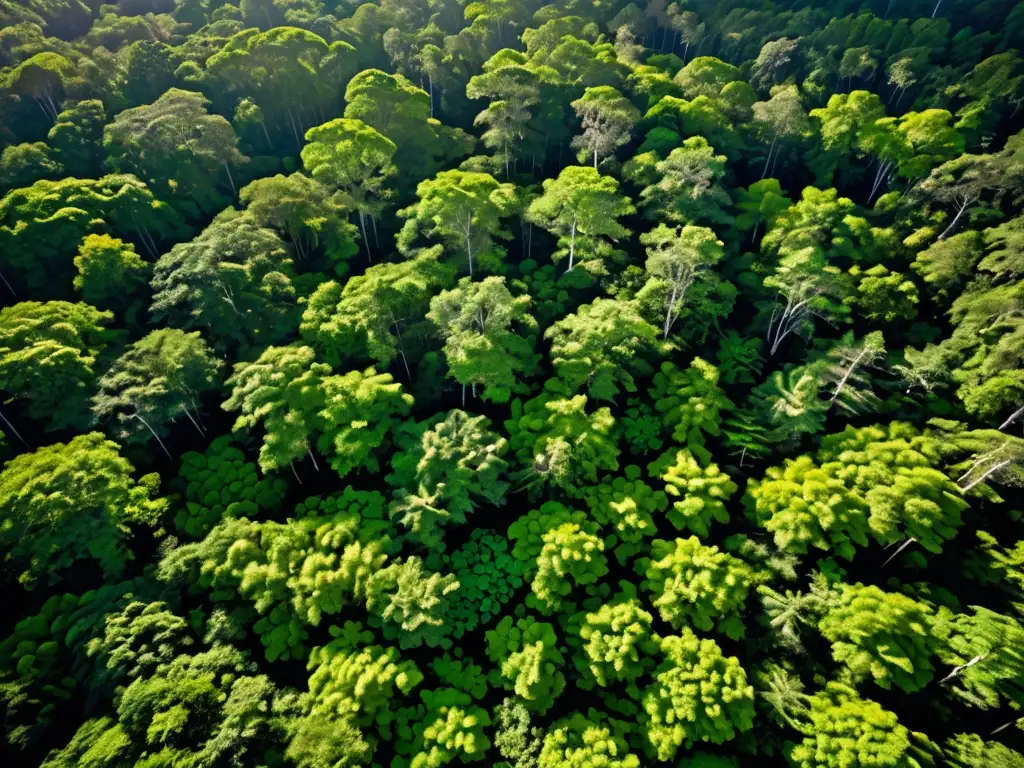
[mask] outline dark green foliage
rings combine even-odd
[[[179,531],[190,538],[201,538],[225,517],[259,518],[263,513],[277,510],[288,486],[283,477],[261,476],[256,464],[246,461],[245,455],[234,445],[231,436],[222,436],[212,441],[204,453],[190,451],[182,455],[177,481],[182,497],[183,508],[178,511],[174,522]]]
[[[457,639],[474,630],[479,625],[488,624],[511,600],[524,583],[523,575],[524,565],[510,553],[507,539],[481,529],[475,529],[467,543],[444,558],[444,569],[452,574],[459,582],[459,589],[451,596],[447,615],[453,626],[453,636]]]
[[[1024,768],[1024,533],[1024,215],[1024,4],[1011,0],[513,2],[494,0],[0,0],[0,586],[9,605],[0,656],[4,765],[52,768],[768,768]]]

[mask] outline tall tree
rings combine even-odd
[[[687,291],[697,281],[707,278],[706,272],[724,258],[724,244],[709,228],[690,225],[672,228],[660,223],[656,228],[640,237],[641,242],[646,246],[648,256],[645,266],[646,271],[652,280],[657,280],[665,283],[664,321],[662,325],[662,338],[667,339],[685,305]]]
[[[0,311],[0,388],[14,399],[26,401],[28,414],[33,418],[46,421],[46,429],[87,428],[94,422],[87,403],[96,388],[97,377],[105,364],[105,358],[114,354],[122,333],[107,327],[113,319],[112,313],[101,311],[87,304],[60,302],[23,302]]]
[[[444,353],[452,376],[463,386],[463,398],[467,384],[473,387],[474,394],[477,384],[484,386],[481,397],[498,402],[506,402],[512,393],[521,389],[521,377],[533,369],[536,359],[533,350],[533,333],[537,323],[528,312],[530,296],[513,297],[506,286],[504,278],[491,276],[476,284],[467,277],[461,279],[457,287],[442,292],[432,299],[427,317],[435,326],[444,340]],[[518,333],[511,328],[515,323]]]
[[[238,149],[238,139],[231,124],[221,116],[208,113],[209,101],[199,93],[172,88],[151,104],[126,110],[118,114],[104,129],[104,147],[107,153],[107,164],[116,171],[131,173],[155,183],[162,194],[175,199],[178,206],[194,217],[211,213],[237,194],[232,168],[249,161]],[[219,192],[226,186],[230,191],[230,198]]]
[[[562,171],[557,179],[546,179],[543,184],[543,194],[532,202],[527,211],[527,220],[549,231],[559,238],[559,249],[552,255],[554,260],[568,259],[567,271],[573,270],[578,258],[592,271],[602,272],[602,245],[628,236],[629,231],[619,223],[618,219],[635,211],[628,198],[618,194],[618,182],[590,167],[570,166]]]
[[[589,156],[593,158],[593,168],[597,169],[599,161],[613,154],[616,149],[629,141],[632,128],[640,118],[640,112],[617,90],[609,86],[600,86],[586,89],[582,97],[572,102],[572,106],[581,122],[583,133],[573,139],[572,146],[581,152],[578,159],[582,162]]]
[[[330,187],[337,187],[345,196],[347,205],[357,213],[364,247],[372,262],[372,252],[365,219],[369,216],[374,223],[381,215],[393,193],[388,184],[398,171],[392,161],[397,148],[394,142],[360,120],[340,118],[309,129],[306,134],[307,145],[303,147],[301,155],[304,167],[313,178]]]
[[[439,173],[436,177],[421,182],[417,187],[418,202],[398,214],[407,220],[398,236],[398,246],[401,251],[409,253],[418,236],[438,238],[452,250],[459,251],[466,259],[469,275],[473,277],[475,265],[495,271],[506,252],[495,240],[510,240],[511,234],[501,220],[513,214],[518,202],[514,184],[497,182],[490,174],[451,170]]]
[[[0,505],[5,511],[4,523],[0,528],[0,546],[19,571],[19,582],[32,589],[41,578],[49,583],[58,582],[77,561],[93,559],[111,578],[119,576],[133,556],[126,540],[133,526],[157,526],[168,507],[168,500],[154,497],[160,483],[157,475],[147,475],[135,481],[133,465],[119,455],[117,444],[95,432],[75,437],[68,444],[58,443],[13,458],[0,473]]]
[[[186,333],[177,329],[163,329],[152,332],[129,346],[100,379],[98,391],[93,400],[93,413],[101,420],[110,420],[113,434],[124,442],[148,442],[152,435],[166,452],[162,439],[168,432],[169,423],[183,414],[202,437],[207,433],[200,416],[202,396],[218,387],[218,373],[221,365],[198,332]]]

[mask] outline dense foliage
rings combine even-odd
[[[1024,2],[997,0],[0,0],[0,579],[10,606],[0,629],[0,763],[48,768],[421,768],[466,764],[504,768],[741,768],[1024,768]]]

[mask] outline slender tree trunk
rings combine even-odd
[[[374,245],[378,248],[380,247],[378,233],[377,229],[376,216],[371,213],[370,215],[372,230],[374,233]]]
[[[974,201],[965,199],[959,210],[954,218],[947,228],[939,235],[938,240],[944,240],[953,230],[964,213]]]
[[[663,326],[663,339],[667,339],[673,323],[674,323],[673,312],[677,299],[677,287],[673,283],[671,295],[669,301]]]
[[[303,485],[302,481],[297,472],[294,465],[294,462],[290,459],[289,464],[295,478],[300,485]]]
[[[319,472],[319,467],[314,455],[307,444],[307,453],[311,460],[316,471]]]
[[[763,180],[766,176],[768,170],[769,164],[777,139],[777,132],[773,137],[772,143],[771,143],[768,155],[766,159],[761,178]]]
[[[3,273],[0,270],[0,278],[11,294],[17,300],[17,295],[13,288]]]
[[[430,71],[427,72],[428,79],[428,83],[430,102],[430,117],[433,118],[434,116],[434,99],[433,94],[432,75]]]
[[[577,219],[574,214],[571,230],[569,261],[568,267],[566,271],[572,271],[574,264],[574,251]]]
[[[596,171],[598,167],[598,155],[596,147],[593,152],[593,166]]]
[[[399,342],[399,351],[408,378],[411,384],[413,379],[404,348],[404,344],[397,321],[395,321],[392,314],[393,323],[395,328],[397,338]]]
[[[25,440],[13,425],[1,411],[0,413],[0,420],[2,420],[9,430],[27,449],[31,449],[31,446]]]
[[[286,113],[287,113],[297,147],[301,148],[301,140],[299,135],[295,118],[290,107],[286,107]]]
[[[232,193],[233,197],[237,197],[237,190],[230,169],[229,164],[225,161],[223,164],[229,180],[230,185],[232,189]]]
[[[370,244],[367,235],[365,224],[365,214],[362,208],[358,209],[358,213],[363,240],[366,249],[369,263],[372,263],[372,254]]]
[[[1013,413],[1000,425],[998,429],[1002,430],[1014,423],[1024,412],[1024,405]]]
[[[938,1],[935,6],[932,13],[931,18],[935,18],[935,17],[940,6],[941,6],[942,0],[938,0]]]
[[[268,145],[268,149],[273,152],[273,144],[270,137],[265,124],[266,123],[260,122],[260,125],[266,141]]]
[[[140,422],[144,424],[151,434],[157,441],[169,459],[173,458],[172,456],[161,439],[145,419],[137,413],[131,417],[139,420]]]
[[[883,563],[882,568],[885,568],[888,564],[890,562],[909,546],[917,541],[916,538],[912,537],[906,541]]]
[[[205,436],[204,430],[200,426],[194,418],[186,406],[182,406],[183,411],[187,417],[193,425],[197,430],[201,436]]]
[[[861,360],[868,351],[866,345],[850,364],[841,379],[837,384],[830,400],[830,406],[834,403],[852,374],[856,369]]]
[[[984,481],[990,476],[1001,469],[1003,469],[1011,463],[1011,459],[1006,459],[993,465],[987,470],[977,479],[973,481],[966,486],[961,488],[961,490],[964,494]],[[969,472],[959,479],[963,480],[971,472]]]

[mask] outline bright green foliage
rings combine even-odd
[[[544,336],[551,341],[551,359],[558,376],[571,393],[585,387],[590,397],[596,400],[614,400],[621,388],[628,392],[637,392],[631,371],[642,373],[649,369],[638,355],[650,347],[656,336],[656,330],[640,316],[635,303],[609,299],[596,299],[593,303],[584,305],[574,314],[568,315],[550,326]]]
[[[13,746],[24,748],[39,739],[65,711],[64,707],[78,695],[102,685],[87,652],[88,643],[104,637],[107,616],[124,608],[133,598],[145,599],[154,592],[154,584],[140,579],[106,585],[81,595],[65,594],[49,597],[37,612],[20,619],[9,636],[0,643],[0,688],[5,704],[6,739]]]
[[[307,347],[292,346],[288,347],[267,347],[255,362],[236,364],[233,375],[224,383],[232,389],[231,396],[222,406],[225,410],[241,412],[233,427],[235,432],[262,424],[264,431],[259,463],[263,471],[275,470],[306,455],[311,449],[312,436],[320,424],[318,413],[324,406],[323,380],[330,374],[330,366],[315,362],[314,351]]]
[[[133,245],[107,235],[89,234],[83,240],[74,259],[77,274],[73,281],[74,287],[88,304],[115,309],[123,309],[129,304],[132,296],[149,280],[149,268],[144,260],[136,253]]]
[[[568,509],[558,502],[548,500],[538,509],[534,509],[514,522],[508,529],[508,537],[513,543],[512,555],[524,564],[526,574],[534,574],[538,566],[537,561],[545,545],[544,537],[546,533],[565,525],[575,526],[582,532],[592,536],[598,532],[598,526],[587,518],[585,513]]]
[[[389,374],[377,374],[373,368],[330,377],[330,366],[315,362],[314,352],[307,346],[267,347],[254,363],[239,363],[226,383],[233,388],[231,397],[221,406],[227,411],[242,411],[234,426],[235,432],[262,423],[265,433],[260,453],[260,466],[265,471],[276,469],[312,453],[311,445],[315,436],[317,448],[328,456],[332,467],[342,477],[362,465],[373,471],[380,470],[376,453],[399,417],[407,413],[413,400]]]
[[[495,628],[486,633],[487,653],[492,662],[499,665],[500,675],[494,674],[493,684],[502,684],[522,699],[527,708],[540,714],[546,713],[567,684],[561,669],[565,663],[552,625],[527,618],[514,621],[513,616],[506,616]]]
[[[870,677],[883,688],[888,689],[894,684],[908,693],[920,690],[932,679],[934,670],[930,660],[937,650],[937,640],[931,631],[933,615],[929,607],[899,593],[885,592],[874,586],[839,584],[836,603],[831,606],[819,625],[822,635],[832,643],[833,658],[844,665],[854,682]]]
[[[322,253],[333,267],[335,274],[342,275],[347,271],[346,263],[357,251],[355,227],[346,221],[348,212],[333,195],[333,190],[301,173],[294,173],[289,176],[279,175],[256,180],[240,190],[239,198],[256,225],[276,230],[283,235],[293,248],[297,263],[307,269],[316,256]]]
[[[699,638],[688,629],[684,629],[681,635],[666,637],[659,642],[665,659],[655,671],[654,681],[643,693],[643,709],[646,714],[645,735],[652,752],[660,760],[672,760],[680,748],[688,749],[696,742],[723,743],[734,738],[737,731],[750,730],[754,716],[754,688],[747,684],[747,675],[736,658],[723,656],[721,649],[713,640]]]
[[[767,178],[754,183],[745,189],[739,189],[736,194],[735,207],[741,212],[735,217],[734,225],[742,232],[751,231],[750,243],[755,242],[759,232],[768,231],[773,227],[780,216],[785,213],[792,203],[784,193],[778,180],[773,178]]]
[[[885,546],[912,538],[928,551],[940,552],[944,541],[953,537],[961,524],[960,513],[967,505],[956,485],[937,467],[942,465],[943,445],[938,437],[918,433],[909,425],[893,421],[891,425],[848,430],[823,438],[818,465],[807,455],[766,470],[765,479],[753,481],[748,488],[748,506],[765,529],[773,532],[779,548],[803,554],[808,546],[834,549],[839,556],[851,559],[855,546],[867,546],[868,534]]]
[[[984,240],[981,233],[974,231],[967,231],[934,242],[925,249],[917,253],[911,268],[922,278],[929,292],[941,300],[948,301],[950,295],[962,288],[984,251]]]
[[[474,267],[492,272],[497,270],[505,254],[505,249],[497,244],[495,240],[508,240],[512,235],[501,222],[514,212],[517,200],[514,184],[497,182],[490,174],[452,170],[439,173],[435,178],[420,182],[416,190],[419,201],[398,214],[407,220],[398,237],[398,248],[405,253],[409,253],[418,236],[440,240],[448,250],[457,252],[465,257],[469,275],[473,277]]]
[[[389,434],[409,412],[413,399],[389,373],[377,373],[372,367],[362,371],[355,370],[341,376],[328,376],[321,382],[325,399],[324,409],[317,415],[324,423],[318,443],[319,450],[328,456],[332,467],[341,478],[360,467],[374,473],[380,472],[379,454]]]
[[[175,658],[193,644],[186,621],[171,611],[166,603],[133,601],[120,610],[107,616],[104,635],[90,640],[87,652],[90,657],[95,657],[107,671],[107,675],[122,683],[151,676],[160,668],[171,664]]]
[[[874,702],[860,698],[854,689],[835,683],[829,683],[825,690],[810,698],[809,722],[805,730],[805,739],[790,750],[789,759],[800,768],[867,768],[872,765],[887,768],[921,768],[932,763],[920,754],[915,742],[924,740],[919,735],[911,732],[899,723],[897,717]]]
[[[317,713],[313,713],[299,720],[285,754],[291,760],[300,768],[346,768],[350,766],[363,765],[369,760],[370,746],[364,739],[360,730],[347,718],[336,718]]]
[[[640,112],[616,89],[609,85],[586,88],[582,97],[570,103],[582,123],[583,132],[572,140],[572,147],[578,150],[577,158],[581,164],[591,159],[595,168],[606,157],[614,154],[615,150],[629,141],[630,133],[640,116]]]
[[[476,701],[485,697],[488,691],[487,679],[480,666],[472,663],[472,659],[465,661],[454,659],[446,652],[444,655],[433,660],[431,667],[438,679],[468,694]],[[456,649],[455,654],[461,657],[462,653],[461,649]]]
[[[638,768],[641,764],[638,758],[629,752],[625,740],[602,723],[600,719],[595,720],[576,712],[572,717],[556,721],[544,739],[538,762],[539,768]],[[596,717],[597,713],[591,710],[590,717]]]
[[[354,76],[348,83],[345,93],[345,118],[358,120],[377,130],[397,147],[393,159],[399,173],[399,187],[409,188],[417,181],[434,175],[442,165],[466,154],[471,149],[471,139],[459,129],[450,128],[430,117],[430,96],[401,75],[392,75],[377,69],[366,69]]]
[[[952,669],[941,681],[952,694],[970,706],[986,709],[995,709],[1006,703],[1013,707],[1019,707],[1024,697],[1024,628],[1017,619],[977,606],[971,606],[971,612],[948,617],[941,611],[935,628],[943,633],[943,642],[936,653],[943,664],[953,665]]]
[[[614,601],[603,605],[595,612],[586,613],[579,628],[583,654],[574,656],[574,662],[583,674],[592,678],[599,685],[604,687],[618,682],[631,682],[642,676],[649,668],[658,651],[657,645],[652,636],[651,625],[653,618],[635,597],[625,593]]]
[[[720,262],[724,256],[723,242],[708,228],[689,225],[672,228],[660,224],[651,231],[640,236],[640,240],[646,247],[648,257],[644,267],[650,278],[649,286],[652,292],[656,286],[665,293],[662,338],[667,339],[679,319],[689,314],[686,298],[691,287],[696,287],[694,294],[699,295],[710,287],[717,285],[718,278],[711,268]]]
[[[385,638],[398,639],[401,649],[418,647],[425,644],[429,647],[449,647],[452,642],[445,637],[452,631],[446,619],[450,595],[460,588],[458,580],[450,574],[444,576],[426,571],[420,558],[410,557],[399,563],[394,563],[372,574],[366,587],[367,609],[383,623]]]
[[[597,409],[591,415],[586,412],[587,396],[580,395],[567,399],[556,399],[548,395],[542,395],[521,405],[517,399],[512,405],[511,418],[505,425],[510,435],[510,446],[528,473],[527,482],[548,482],[572,494],[585,485],[596,483],[602,471],[618,469],[618,448],[613,437],[614,419],[607,407]]]
[[[703,468],[689,450],[677,451],[674,463],[665,469],[660,478],[665,482],[665,493],[674,499],[666,517],[677,529],[690,531],[702,538],[708,537],[712,522],[727,523],[730,517],[724,504],[739,488],[715,463]]]
[[[869,509],[868,524],[878,543],[889,545],[912,537],[929,552],[940,552],[945,540],[953,538],[961,524],[960,514],[968,506],[956,484],[937,467],[942,466],[945,447],[941,438],[930,434],[920,434],[908,424],[893,421],[890,425],[855,429],[849,426],[844,432],[823,438],[819,454],[824,471],[841,480],[850,491],[863,499]]]
[[[310,129],[306,132],[306,143],[301,152],[302,162],[307,172],[315,179],[328,186],[338,188],[345,196],[347,205],[358,212],[364,247],[371,254],[366,225],[366,217],[380,216],[391,194],[388,184],[397,171],[392,161],[397,148],[394,142],[360,120],[339,118]]]
[[[456,288],[443,291],[432,299],[427,317],[435,326],[444,340],[444,354],[453,378],[464,386],[483,385],[482,398],[505,403],[513,391],[521,391],[520,378],[535,366],[535,358],[531,336],[537,324],[528,313],[529,296],[513,297],[506,286],[504,277],[491,277],[473,283],[470,278],[462,278]],[[519,332],[511,330],[514,322]]]
[[[1001,768],[1021,768],[1024,764],[1024,755],[1017,752],[996,741],[985,742],[977,734],[960,734],[947,740],[944,752],[947,763],[953,768],[985,768],[989,766]]]
[[[181,655],[159,668],[152,677],[135,679],[121,694],[117,706],[118,723],[101,734],[97,726],[110,726],[110,721],[89,721],[80,729],[65,752],[54,754],[54,766],[111,764],[113,760],[125,759],[136,765],[160,765],[151,759],[143,761],[140,752],[148,748],[158,754],[164,765],[212,765],[230,758],[239,761],[260,759],[266,746],[281,735],[281,724],[272,712],[280,704],[276,689],[266,676],[256,674],[256,669],[242,653],[228,645],[214,644],[194,655]]]
[[[524,564],[510,553],[507,539],[478,528],[473,531],[469,541],[445,558],[445,567],[460,583],[459,589],[449,596],[448,619],[453,626],[452,635],[457,639],[462,637],[464,633],[473,630],[480,624],[486,624],[508,604],[517,590],[523,586]]]
[[[215,350],[256,347],[272,343],[291,333],[298,313],[292,265],[285,242],[271,229],[259,227],[248,214],[229,209],[222,212],[193,240],[176,245],[155,263],[152,284],[154,294],[150,311],[154,324],[165,323],[185,330],[202,329]]]
[[[346,623],[346,634],[340,634],[328,644],[311,650],[307,666],[311,673],[308,686],[313,712],[341,719],[352,718],[359,726],[385,721],[399,694],[408,695],[424,678],[413,661],[402,659],[396,648],[371,645],[373,638],[370,632],[361,632],[361,625]]]
[[[388,543],[384,518],[384,499],[380,494],[348,490],[322,500],[313,496],[295,508],[295,517],[284,523],[271,521],[259,523],[243,518],[225,518],[202,541],[173,549],[160,563],[159,574],[166,581],[189,579],[195,589],[210,591],[212,599],[227,600],[238,596],[249,602],[261,617],[253,626],[266,648],[267,658],[304,658],[308,626],[318,626],[324,615],[332,615],[369,595],[370,582],[385,564]]]
[[[541,537],[543,546],[537,557],[537,570],[531,585],[533,595],[537,600],[537,607],[545,614],[562,608],[564,599],[571,593],[573,586],[596,584],[608,571],[603,539],[584,530],[578,523],[562,523],[558,527],[546,529]]]
[[[707,435],[719,436],[722,419],[721,413],[734,407],[732,403],[718,385],[719,373],[717,368],[698,357],[693,359],[689,368],[682,370],[669,362],[663,363],[660,370],[654,377],[655,409],[663,414],[663,421],[667,427],[672,426],[672,438],[686,447],[705,462],[710,461],[710,455],[705,447]]]
[[[299,330],[302,336],[317,352],[317,356],[336,368],[343,360],[368,358],[385,367],[401,355],[407,378],[412,379],[405,348],[403,326],[410,325],[414,328],[426,315],[430,297],[437,287],[448,284],[451,272],[438,262],[439,248],[422,250],[413,260],[371,266],[361,275],[351,277],[342,285],[332,281],[321,283],[307,301]]]
[[[726,224],[732,219],[726,211],[733,202],[721,182],[725,172],[726,156],[715,154],[715,149],[702,135],[688,137],[663,160],[640,155],[633,159],[634,168],[626,171],[638,185],[643,186],[640,196],[640,204],[647,218],[678,225],[699,224]]]
[[[543,183],[543,194],[531,203],[526,214],[527,220],[558,237],[558,248],[552,256],[555,263],[568,258],[567,271],[571,271],[578,263],[583,268],[598,275],[606,271],[603,261],[609,254],[611,243],[629,235],[629,231],[619,223],[619,218],[635,211],[628,198],[618,194],[619,183],[613,178],[604,176],[592,167],[570,166],[563,169],[557,179],[546,179]]]
[[[439,768],[458,759],[462,763],[480,761],[490,746],[490,741],[485,734],[484,728],[491,725],[490,717],[485,710],[473,705],[470,696],[454,688],[444,688],[431,691],[424,690],[419,693],[426,708],[426,715],[421,726],[416,726],[417,737],[414,748],[417,752],[411,763],[411,768]]]
[[[752,479],[747,488],[746,499],[748,509],[762,527],[773,533],[776,546],[783,550],[803,555],[811,547],[833,551],[840,557],[852,559],[856,546],[868,545],[868,512],[866,504],[859,496],[849,493],[842,482],[818,466],[810,456],[801,456],[794,460],[787,459],[782,467],[768,467],[762,480]]]
[[[224,518],[257,518],[265,512],[278,509],[288,486],[283,478],[271,476],[260,477],[257,465],[246,460],[245,455],[233,444],[231,436],[225,435],[214,439],[203,453],[189,451],[182,455],[177,482],[183,496],[183,506],[175,516],[175,526],[186,536],[195,539],[203,537]]]
[[[163,193],[188,202],[195,212],[210,213],[224,206],[228,190],[234,195],[234,183],[230,166],[244,164],[249,159],[237,149],[238,139],[231,124],[221,116],[207,112],[209,101],[199,93],[171,88],[151,104],[126,110],[118,114],[104,129],[104,147],[107,153],[107,164],[116,171],[134,174],[140,178],[157,180]]]
[[[0,524],[0,547],[19,574],[19,582],[32,589],[42,576],[52,583],[59,581],[65,570],[81,559],[95,560],[107,576],[118,577],[132,556],[126,540],[133,525],[156,527],[167,509],[168,500],[156,497],[160,478],[154,473],[134,481],[132,464],[120,456],[116,444],[94,432],[76,437],[66,444],[58,443],[16,457],[7,463],[0,475],[0,508],[5,512]]]
[[[678,630],[691,625],[703,631],[717,630],[734,639],[744,636],[744,625],[738,615],[744,604],[752,577],[752,571],[746,563],[712,546],[703,546],[695,535],[687,539],[668,541],[656,539],[651,543],[650,557],[637,560],[635,571],[647,578],[639,585],[653,595],[652,605],[657,608],[662,619]]]
[[[691,60],[680,70],[675,75],[673,80],[681,86],[687,99],[693,99],[699,96],[714,98],[718,97],[725,86],[732,82],[740,81],[742,78],[740,69],[719,59],[712,56],[697,56]]]
[[[29,187],[8,192],[0,201],[0,268],[8,281],[14,283],[16,295],[45,296],[62,296],[70,292],[74,271],[74,257],[84,237],[93,232],[109,228],[119,233],[130,234],[154,259],[158,255],[156,242],[184,235],[182,220],[167,204],[156,200],[147,185],[131,175],[109,175],[94,179],[67,178],[57,181],[38,181]]]
[[[495,708],[496,729],[494,739],[495,746],[501,755],[509,761],[510,768],[537,768],[537,757],[542,745],[543,729],[532,726],[530,712],[519,699],[505,698],[502,703]]]
[[[93,412],[100,420],[108,421],[115,436],[126,442],[148,442],[151,437],[167,436],[170,423],[184,415],[202,437],[206,431],[200,422],[201,397],[218,387],[218,374],[222,364],[215,356],[197,331],[189,334],[174,328],[154,331],[128,347],[100,379],[98,391],[93,400]]]
[[[645,540],[656,534],[656,520],[664,513],[668,505],[668,499],[664,491],[654,489],[643,481],[641,468],[631,464],[623,468],[623,473],[610,481],[606,480],[599,485],[588,486],[584,489],[585,499],[590,509],[590,516],[606,531],[613,531],[605,539],[606,549],[613,549],[620,564],[645,549]]]
[[[919,297],[916,284],[899,272],[892,272],[881,264],[863,270],[856,266],[850,268],[849,274],[857,280],[857,294],[850,297],[846,301],[859,309],[859,315],[870,321],[892,323],[899,320],[911,320],[916,316]]]
[[[472,417],[457,408],[442,417],[408,427],[396,438],[402,450],[391,457],[392,471],[386,480],[396,488],[391,516],[398,518],[424,546],[432,547],[441,543],[441,523],[463,524],[481,501],[496,506],[502,506],[509,485],[504,479],[508,466],[503,456],[506,451],[507,442],[488,429],[489,420],[482,416]],[[428,499],[432,502],[429,509],[422,502]]]
[[[26,301],[0,311],[0,389],[15,398],[27,401],[27,411],[34,419],[47,419],[47,429],[87,428],[93,421],[88,402],[96,386],[96,378],[105,352],[119,340],[120,333],[106,327],[113,319],[112,313],[101,311],[87,304],[52,301],[43,303]]]

